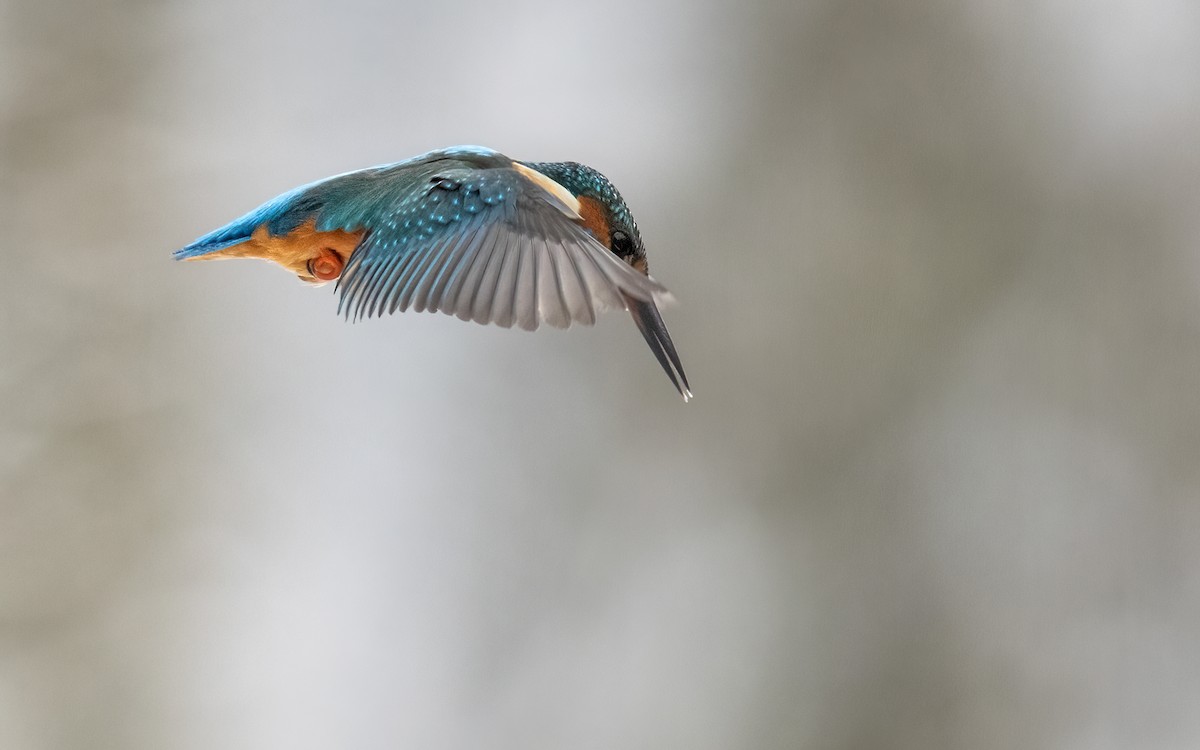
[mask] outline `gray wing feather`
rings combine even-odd
[[[470,236],[464,233],[455,238],[450,249],[445,258],[445,262],[441,265],[437,274],[432,280],[427,291],[427,311],[436,312],[440,309],[440,304],[448,286],[455,274],[462,266],[465,259],[465,248],[469,244]]]
[[[569,323],[571,318],[562,296],[561,287],[553,257],[544,238],[540,237],[535,240],[537,267],[537,302],[539,316],[548,324],[557,328],[565,328]]]
[[[475,301],[485,273],[489,265],[494,259],[493,254],[479,252],[479,247],[492,245],[500,231],[496,225],[490,225],[476,231],[465,253],[466,259],[460,278],[450,284],[443,297],[440,307],[443,312],[455,315],[463,320],[471,320]]]
[[[519,274],[525,254],[523,244],[524,238],[510,232],[505,237],[505,255],[492,292],[492,317],[491,322],[502,327],[511,328],[514,322],[514,306]]]
[[[525,330],[535,330],[540,320],[537,281],[537,258],[535,243],[539,238],[531,235],[525,242],[526,246],[519,255],[518,271],[513,290],[512,309],[515,323]]]
[[[482,272],[469,304],[468,319],[484,324],[491,322],[493,318],[492,305],[502,267],[506,259],[509,240],[511,235],[500,230],[499,225],[493,225],[488,232],[490,242],[487,246],[486,259]],[[483,252],[482,242],[477,251]]]

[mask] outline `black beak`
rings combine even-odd
[[[671,338],[655,302],[644,302],[625,295],[625,301],[635,323],[653,352],[656,358],[686,403],[693,396]]]

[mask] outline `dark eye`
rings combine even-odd
[[[610,240],[612,249],[617,255],[624,256],[630,255],[633,251],[632,241],[628,234],[620,230],[616,230],[611,233]]]

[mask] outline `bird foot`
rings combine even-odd
[[[341,256],[335,251],[329,248],[324,248],[318,256],[308,261],[307,268],[312,277],[320,281],[330,281],[338,278],[344,267],[344,262]]]

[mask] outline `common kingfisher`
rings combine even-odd
[[[598,313],[612,309],[626,309],[685,402],[693,395],[657,303],[673,299],[665,287],[648,274],[647,256],[637,225],[618,191],[602,173],[576,162],[519,162],[486,147],[462,146],[430,152],[401,162],[341,174],[293,189],[173,253],[176,259],[259,258],[275,262],[311,285],[335,281],[339,294],[338,313],[354,319],[407,310],[441,312],[479,323],[535,330],[543,322],[558,328],[594,324]]]

